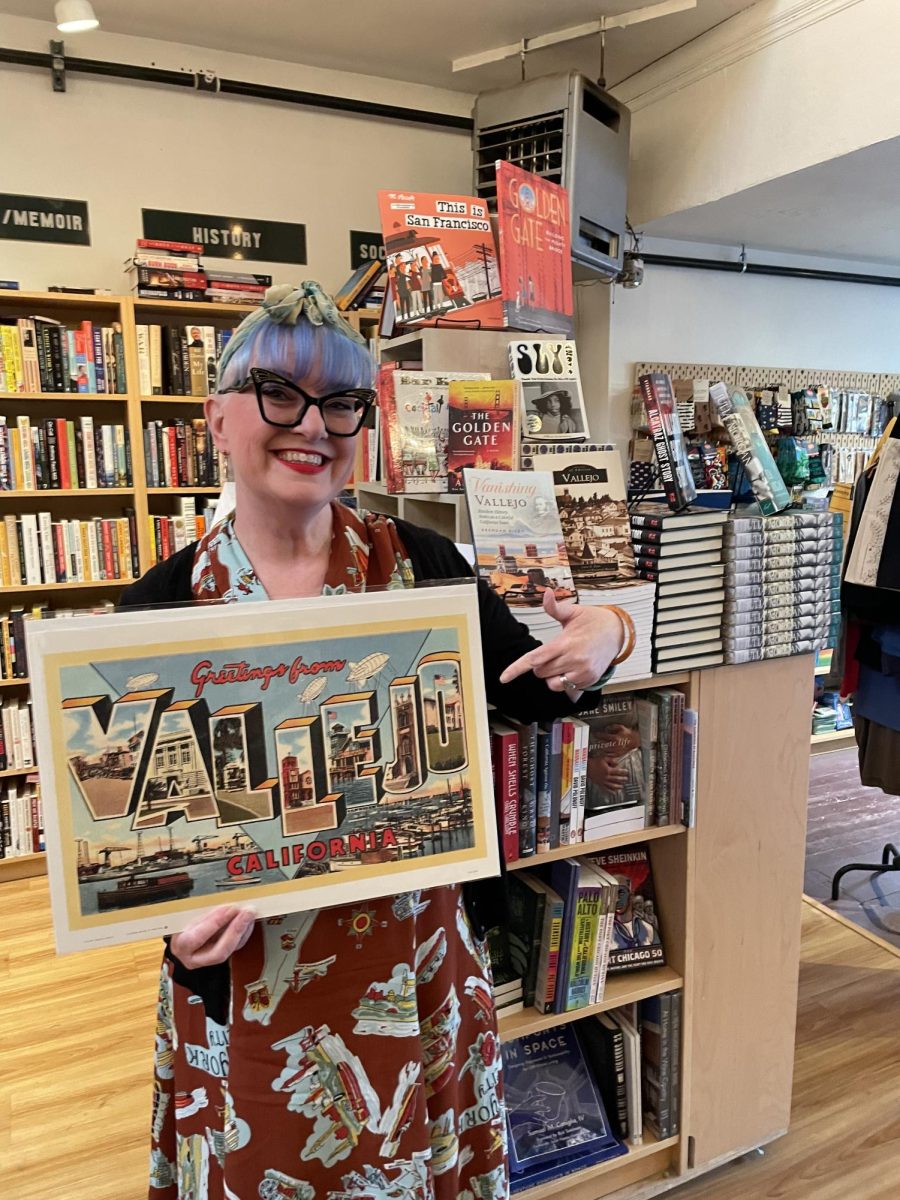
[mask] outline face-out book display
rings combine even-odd
[[[499,870],[476,588],[466,583],[416,590],[237,605],[206,605],[29,623],[28,638],[53,914],[60,952],[173,933],[203,911],[222,903],[250,903],[259,917],[335,905],[494,875]]]

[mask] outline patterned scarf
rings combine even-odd
[[[384,587],[394,589],[414,586],[413,568],[393,522],[389,517],[364,511],[356,512],[334,500],[331,505],[333,526],[330,560],[323,589],[325,595],[364,591],[368,588]],[[269,599],[235,533],[232,513],[223,521],[212,527],[198,544],[194,558],[192,574],[192,593],[195,599],[231,602]]]

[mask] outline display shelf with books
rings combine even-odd
[[[674,836],[683,836],[686,832],[686,826],[673,824],[674,825],[644,827],[639,830],[588,840],[575,845],[561,846],[543,853],[539,857],[531,855],[515,859],[505,864],[506,871],[529,870],[553,861],[572,857],[574,853],[581,856],[629,845],[637,841],[645,841]]]

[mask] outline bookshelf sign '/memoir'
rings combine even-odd
[[[0,193],[0,237],[11,240],[17,240],[84,245],[91,245],[88,206],[86,201],[61,198]]]
[[[293,264],[307,264],[306,228],[305,224],[237,217],[144,208],[142,214],[144,238],[176,242],[200,243],[203,256]]]

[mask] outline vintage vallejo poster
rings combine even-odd
[[[60,952],[175,932],[202,910],[223,903],[249,903],[260,916],[355,902],[498,873],[499,868],[475,585],[464,585],[229,606],[201,606],[27,623],[54,923]]]

